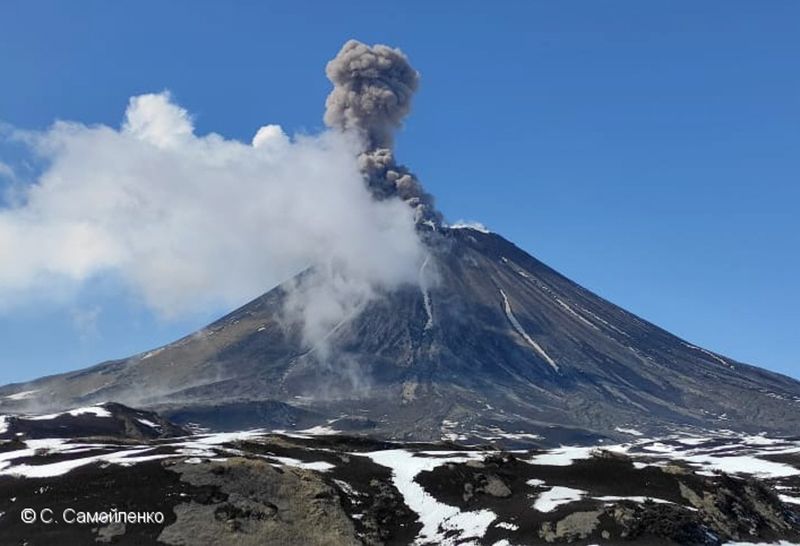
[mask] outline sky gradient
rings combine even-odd
[[[0,5],[0,122],[22,129],[46,129],[56,118],[119,127],[129,96],[166,90],[193,115],[197,131],[248,141],[262,124],[278,123],[289,133],[319,131],[329,85],[323,68],[348,38],[400,47],[423,76],[412,112],[397,142],[398,158],[416,172],[448,219],[480,221],[583,286],[695,344],[740,360],[800,378],[800,149],[800,3],[787,1],[631,2],[348,2],[344,4],[280,2],[43,2],[34,0]],[[0,383],[30,379],[144,351],[194,330],[230,309],[213,309],[171,321],[156,318],[112,279],[98,279],[66,302],[17,306],[0,314]],[[13,146],[0,146],[0,160],[14,166],[20,159]]]

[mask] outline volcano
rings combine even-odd
[[[411,440],[457,439],[461,441],[547,439],[553,442],[592,437],[617,437],[639,433],[654,434],[683,429],[800,434],[800,382],[739,362],[691,344],[585,290],[498,235],[481,229],[440,227],[433,224],[421,226],[428,255],[420,270],[420,283],[384,293],[327,332],[325,350],[307,345],[298,326],[283,320],[285,302],[297,280],[286,282],[190,336],[146,353],[82,370],[0,388],[0,412],[58,410],[110,401],[156,410],[181,424],[192,423],[213,429],[231,430],[246,427],[294,428],[316,426],[348,432],[360,431],[388,438]]]
[[[498,235],[482,229],[448,226],[414,173],[394,159],[393,138],[407,114],[420,77],[401,50],[349,40],[325,69],[333,88],[327,100],[324,119],[331,132],[352,136],[359,147],[352,150],[370,201],[400,200],[409,235],[420,247],[420,261],[404,259],[411,281],[397,286],[371,282],[370,296],[354,302],[310,340],[302,322],[291,318],[296,292],[333,270],[337,259],[328,257],[209,326],[165,347],[79,371],[0,388],[0,413],[57,411],[110,401],[159,412],[179,424],[219,430],[258,428],[363,431],[385,438],[402,440],[513,441],[569,441],[672,432],[676,429],[731,430],[754,433],[800,434],[800,382],[744,364],[691,344],[618,307],[574,283]],[[340,269],[352,281],[365,268],[349,263]],[[399,254],[396,247],[382,258]]]
[[[141,206],[134,226],[109,248],[150,249],[135,238],[140,230],[170,242],[161,250],[113,260],[122,274],[140,264],[155,265],[137,289],[159,286],[153,309],[188,285],[184,298],[199,300],[220,287],[264,294],[209,325],[168,345],[82,370],[0,387],[0,534],[3,544],[63,543],[297,545],[616,544],[720,546],[724,544],[797,543],[800,532],[800,382],[695,346],[586,290],[500,236],[479,226],[449,225],[414,173],[394,160],[394,136],[408,113],[420,77],[400,50],[350,40],[325,68],[333,88],[326,102],[324,141],[342,139],[348,144],[311,161],[313,174],[296,173],[296,161],[263,161],[296,145],[276,126],[262,126],[250,147],[215,136],[199,140],[185,121],[186,112],[156,95],[135,98],[180,119],[174,139],[193,143],[189,154],[162,139],[170,123],[128,123],[113,139],[136,150],[137,163],[147,163],[146,176],[118,194],[125,210],[79,211],[81,217],[114,218],[147,195],[148,180],[174,151],[182,168],[165,174],[181,191],[154,209]],[[199,207],[183,184],[195,173],[214,188],[212,207]],[[69,246],[47,241],[65,257],[115,222],[98,220],[97,232],[88,229]],[[226,235],[199,255],[180,252],[225,225]],[[300,187],[275,201],[263,185],[274,169],[287,172],[271,188]],[[243,179],[229,168],[241,160],[246,183],[226,207],[217,203]],[[251,199],[297,210],[284,217],[273,207],[248,209]],[[290,250],[302,250],[272,276],[265,273]],[[305,233],[320,213],[341,212]],[[330,176],[340,159],[348,166],[342,176]],[[226,221],[239,213],[253,220],[240,225]],[[192,285],[192,272],[202,272],[207,282]],[[343,228],[361,209],[363,220]],[[325,183],[302,186],[307,176]],[[170,233],[179,223],[186,238]],[[203,160],[217,146],[225,152]],[[151,129],[131,136],[129,127]]]

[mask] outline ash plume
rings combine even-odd
[[[410,110],[412,97],[418,87],[419,75],[401,51],[384,45],[370,46],[350,39],[327,65],[326,74],[334,86],[326,101],[325,123],[330,127],[347,132],[355,132],[362,140],[364,148],[359,155],[359,164],[373,195],[379,200],[397,196],[414,209],[417,223],[428,222],[441,223],[441,215],[435,208],[432,196],[426,192],[414,174],[404,166],[397,164],[393,151],[394,134]]]

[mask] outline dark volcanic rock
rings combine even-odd
[[[184,425],[191,425],[196,424],[217,431],[234,431],[258,428],[285,429],[302,428],[319,422],[324,418],[319,414],[276,401],[253,401],[251,402],[237,402],[214,404],[190,405],[177,407],[166,405],[162,411],[163,415],[172,421]]]
[[[10,439],[18,437],[31,438],[74,438],[98,436],[103,437],[124,438],[137,440],[185,436],[189,434],[188,430],[173,423],[152,411],[134,409],[117,403],[104,403],[96,406],[74,409],[67,412],[48,415],[27,416],[21,415],[6,417],[5,431],[0,433],[0,439]]]
[[[112,538],[114,544],[140,545],[155,544],[164,526],[176,520],[171,509],[183,499],[203,494],[202,490],[180,481],[180,475],[165,469],[159,461],[140,463],[133,469],[116,465],[105,466],[97,464],[80,468],[64,475],[42,479],[19,479],[7,476],[0,476],[0,511],[4,512],[0,520],[0,543],[7,545],[45,546],[55,544],[93,544],[98,537],[106,536],[120,529],[109,529],[103,524],[26,524],[21,521],[21,510],[29,508],[39,511],[49,507],[56,521],[62,520],[64,510],[71,509],[93,513],[112,511],[161,512],[165,515],[164,524],[146,523],[125,526],[124,535]]]
[[[172,471],[179,473],[182,481],[198,487],[211,487],[221,495],[218,501],[200,502],[192,498],[174,507],[176,521],[164,529],[158,538],[160,542],[176,545],[203,544],[231,544],[259,546],[266,544],[337,546],[359,545],[353,524],[342,508],[336,491],[319,476],[309,471],[291,468],[284,469],[276,468],[265,461],[256,459],[235,458],[226,461],[203,464],[177,464],[170,467]]]

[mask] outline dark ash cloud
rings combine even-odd
[[[441,223],[441,214],[435,209],[433,197],[427,193],[413,173],[404,166],[397,164],[393,151],[394,135],[411,109],[411,100],[419,84],[419,75],[401,51],[384,45],[369,46],[351,39],[342,48],[335,58],[328,63],[325,72],[334,86],[326,101],[325,123],[332,128],[357,133],[363,140],[364,148],[358,159],[372,194],[380,200],[396,196],[414,208],[416,222]]]

